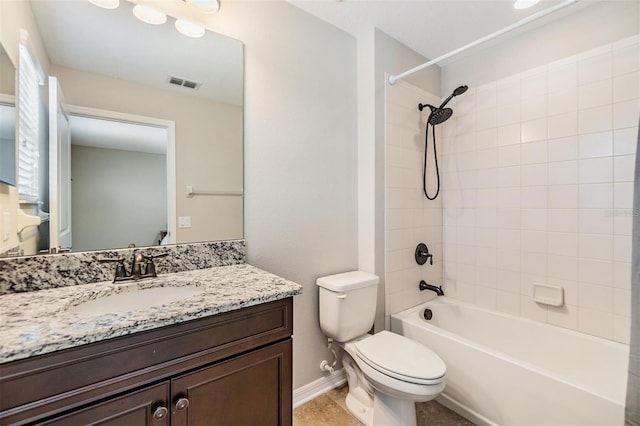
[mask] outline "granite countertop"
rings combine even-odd
[[[296,295],[302,293],[302,286],[247,264],[240,264],[161,275],[156,278],[118,283],[104,282],[22,293],[9,294],[0,296],[0,363],[7,362],[125,335],[248,307]],[[68,311],[70,307],[101,297],[144,288],[187,285],[201,287],[203,292],[169,304],[125,312],[91,316],[81,315]]]

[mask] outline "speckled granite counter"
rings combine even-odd
[[[0,296],[0,363],[16,360],[46,353],[204,317],[301,294],[302,286],[247,264],[239,264],[161,275],[157,278],[114,284],[110,282],[103,282]],[[202,286],[204,292],[173,303],[142,310],[85,317],[69,312],[68,308],[93,299],[132,290],[162,286],[182,286],[187,285]]]

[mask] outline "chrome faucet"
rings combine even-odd
[[[435,286],[427,283],[423,280],[421,280],[419,284],[419,288],[422,292],[424,290],[429,290],[433,291],[439,296],[444,296],[444,293],[441,286]]]

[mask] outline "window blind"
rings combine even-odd
[[[30,53],[24,45],[20,45],[19,54],[18,88],[19,92],[18,111],[19,122],[18,135],[18,186],[18,191],[21,200],[36,201],[40,199],[39,182],[39,127],[40,81],[38,70]]]

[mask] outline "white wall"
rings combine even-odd
[[[284,2],[225,2],[221,10],[218,31],[243,41],[245,45],[245,233],[249,263],[303,284],[303,294],[294,298],[294,389],[323,376],[318,364],[330,355],[318,324],[318,300],[315,280],[320,276],[356,269],[358,265],[357,240],[357,205],[356,40],[345,33]]]
[[[598,336],[628,343],[630,319],[631,231],[634,167],[640,105],[640,37],[636,35],[474,87],[455,102],[456,121],[445,124],[444,263],[445,290],[448,295],[484,306]],[[564,288],[565,306],[554,307],[534,302],[531,296],[535,282]]]

